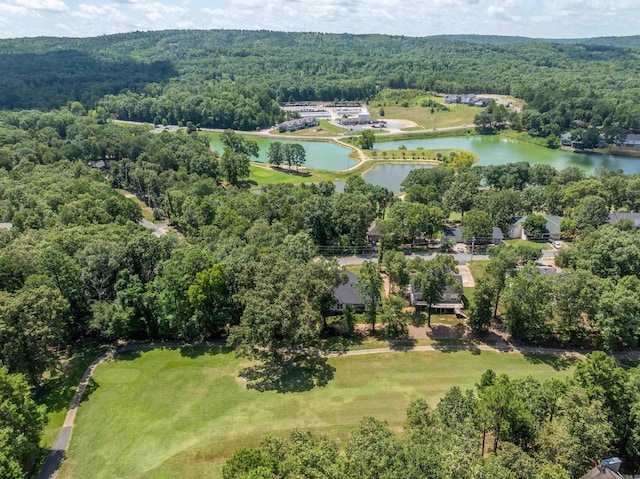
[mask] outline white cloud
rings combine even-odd
[[[36,10],[40,10],[52,12],[64,12],[68,10],[67,5],[61,0],[16,0],[18,4],[30,9]]]
[[[73,35],[88,36],[136,30],[183,28],[217,28],[262,29],[289,31],[319,31],[339,33],[380,33],[415,36],[460,33],[519,35],[539,37],[566,37],[640,34],[640,0],[419,0],[412,2],[405,0],[87,0],[0,0],[0,37],[58,35],[65,30],[61,25],[71,26]],[[19,16],[29,16],[29,22],[19,21]]]
[[[23,7],[4,3],[0,3],[0,14],[5,15],[25,15],[29,13],[27,9]]]

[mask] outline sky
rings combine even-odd
[[[543,38],[574,38],[635,35],[640,34],[640,0],[211,0],[106,0],[0,0],[0,38],[46,36],[83,37],[125,32],[173,29],[262,29],[284,31],[306,31],[340,33],[375,33],[414,36],[425,36],[443,34],[480,34],[513,35]]]

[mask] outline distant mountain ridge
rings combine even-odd
[[[621,48],[640,48],[640,35],[628,36],[615,36],[582,38],[560,39],[537,38],[514,36],[486,35],[467,34],[437,35],[432,38],[451,39],[470,43],[485,44],[494,44],[498,45],[503,44],[526,43],[549,43],[560,44],[583,45],[591,45]]]

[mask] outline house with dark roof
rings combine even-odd
[[[612,212],[609,216],[609,224],[614,225],[619,219],[627,219],[632,220],[636,229],[640,229],[640,213]]]
[[[447,285],[441,299],[438,303],[431,305],[422,299],[422,293],[417,290],[414,284],[413,275],[410,281],[409,290],[409,296],[410,304],[418,310],[424,310],[430,307],[433,312],[440,313],[449,313],[462,314],[463,304],[462,298],[463,290],[462,276],[451,272],[450,274],[453,276],[456,286]]]
[[[493,226],[491,238],[476,238],[475,245],[484,245],[489,244],[500,245],[504,240],[504,235],[501,229]],[[443,240],[453,239],[457,243],[463,243],[462,231],[462,227],[446,227],[443,232],[442,238]],[[473,242],[469,240],[465,243],[469,245]]]
[[[624,139],[616,142],[618,147],[627,148],[640,148],[640,134],[627,134]]]
[[[524,230],[524,223],[527,217],[519,217],[512,220],[509,233],[509,237],[512,239],[535,240],[557,240],[561,239],[561,235],[560,224],[563,218],[562,216],[548,215],[549,216],[544,216],[547,221],[542,235],[538,237],[527,237],[527,236]]]
[[[375,219],[370,225],[367,232],[367,239],[370,244],[374,244],[375,245],[380,239],[382,235],[377,225]]]
[[[365,301],[356,285],[358,280],[357,276],[350,271],[346,271],[348,279],[347,283],[341,285],[334,289],[334,296],[336,300],[334,312],[341,313],[345,311],[347,307],[351,307],[354,312],[361,313],[365,311]]]
[[[621,461],[619,458],[616,457],[603,460],[596,466],[579,479],[623,479],[623,476],[619,472]]]

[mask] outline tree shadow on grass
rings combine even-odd
[[[291,393],[308,391],[316,387],[326,386],[334,377],[335,368],[328,364],[326,357],[310,354],[298,354],[286,361],[266,361],[260,364],[246,368],[240,371],[240,377],[247,379],[247,388],[262,391],[275,391],[279,393]]]
[[[553,367],[553,369],[558,371],[567,369],[575,365],[580,360],[576,357],[564,355],[550,354],[531,353],[533,354],[526,354],[525,357],[528,362],[535,364],[545,364]]]
[[[181,356],[184,357],[194,359],[198,357],[205,356],[213,356],[219,354],[225,354],[233,351],[233,348],[224,346],[219,346],[200,346],[188,347],[172,348],[175,349],[179,349]]]

